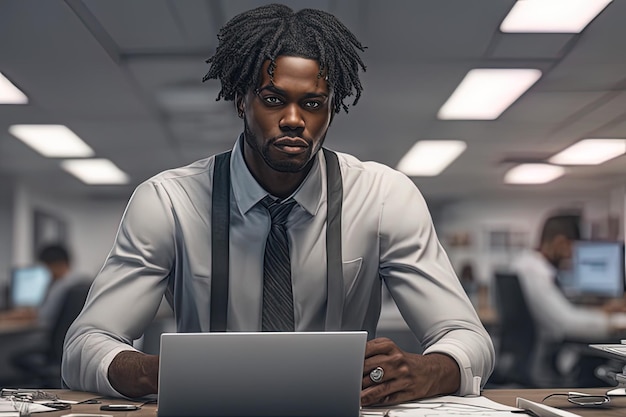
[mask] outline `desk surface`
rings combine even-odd
[[[622,417],[626,415],[626,397],[612,397],[610,405],[599,408],[585,408],[571,404],[564,398],[557,397],[549,400],[545,404],[566,410],[582,416],[605,417]],[[516,397],[522,397],[539,403],[548,394],[567,391],[563,389],[508,389],[506,390],[484,390],[483,395],[488,398],[503,404],[515,406]],[[122,412],[118,411],[110,412],[99,411],[100,404],[78,404],[72,406],[72,409],[45,413],[45,417],[59,417],[66,414],[81,414],[85,413],[98,414],[108,414],[117,417],[156,417],[156,404],[145,404],[140,411]],[[63,390],[47,390],[56,394],[62,399],[79,401],[97,397],[99,396],[91,393]],[[132,401],[117,399],[103,399],[102,404],[111,404],[132,403]],[[607,389],[577,389],[573,390],[593,394],[604,394]]]
[[[9,334],[7,335],[25,333],[42,330],[42,328],[35,319],[7,319],[3,317],[0,317],[0,335]]]

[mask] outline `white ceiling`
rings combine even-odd
[[[503,185],[503,174],[519,160],[536,160],[550,156],[584,137],[626,137],[626,0],[615,0],[580,34],[503,34],[497,29],[515,0],[358,0],[286,1],[292,8],[314,7],[332,12],[348,25],[368,48],[363,57],[368,67],[362,78],[365,89],[360,104],[335,118],[326,143],[328,147],[394,166],[417,139],[463,139],[469,144],[467,150],[439,177],[414,179],[432,204],[474,196],[504,198],[514,192],[541,195],[572,195],[613,188],[626,183],[626,156],[622,156],[597,167],[570,167],[565,176],[548,185],[528,187]],[[30,105],[0,105],[0,177],[4,181],[20,180],[35,188],[77,198],[126,198],[138,183],[164,169],[179,166],[231,147],[241,127],[231,102],[217,101],[218,81],[200,83],[208,68],[204,61],[214,52],[217,29],[233,15],[266,2],[249,0],[1,0],[0,5],[0,70],[30,97]],[[470,69],[480,67],[541,68],[544,76],[496,121],[439,121],[435,114]],[[87,186],[60,169],[58,160],[44,158],[8,134],[8,126],[20,123],[58,123],[67,125],[93,147],[98,157],[110,158],[133,178],[130,186]]]

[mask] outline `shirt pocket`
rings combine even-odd
[[[354,288],[359,274],[362,266],[363,259],[364,258],[360,257],[353,260],[344,262],[342,264],[343,270],[344,284],[344,288],[346,288],[345,295],[347,301],[350,297],[350,295]]]

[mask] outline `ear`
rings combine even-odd
[[[243,119],[243,118],[245,114],[245,106],[244,102],[243,97],[240,93],[235,93],[235,106],[237,111],[238,117]]]

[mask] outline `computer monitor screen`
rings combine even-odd
[[[603,241],[576,241],[573,248],[572,267],[576,291],[580,295],[592,295],[606,297],[621,297],[624,292],[624,246],[623,242]]]
[[[10,303],[12,307],[36,307],[40,305],[44,299],[51,281],[51,276],[49,270],[42,266],[31,266],[12,269],[10,293]]]

